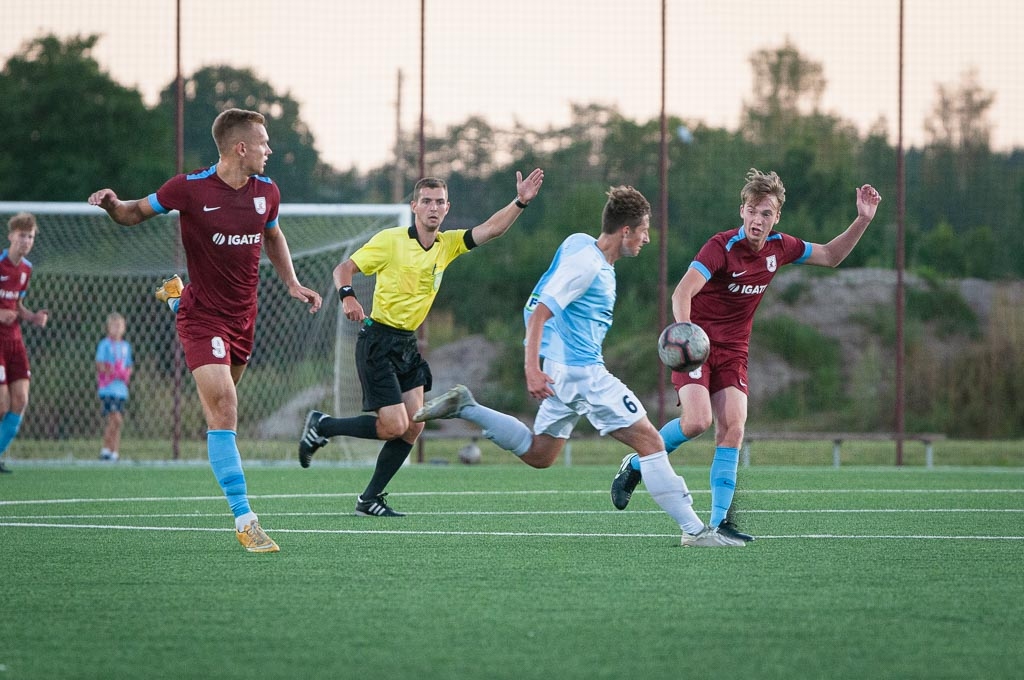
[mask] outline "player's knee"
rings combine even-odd
[[[545,469],[551,467],[555,461],[555,458],[543,457],[528,458],[525,454],[522,459],[526,464],[536,469]]]
[[[532,467],[538,469],[543,469],[551,467],[557,459],[564,445],[561,440],[554,444],[546,444],[541,442],[535,437],[530,449],[524,454],[520,458],[523,462]]]
[[[403,437],[410,429],[410,421],[406,418],[399,418],[394,417],[390,418],[382,418],[378,420],[377,430],[379,438],[383,440],[389,440]]]
[[[713,421],[711,415],[703,416],[686,417],[682,420],[681,429],[684,435],[690,440],[697,438],[705,432],[711,427]]]
[[[735,425],[722,428],[716,433],[716,446],[734,448],[739,448],[743,440],[745,429],[742,425]]]

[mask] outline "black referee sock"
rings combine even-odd
[[[379,452],[374,473],[368,485],[361,496],[365,500],[378,496],[386,487],[408,457],[413,445],[401,439],[394,439],[386,442]]]
[[[336,418],[328,416],[321,418],[316,428],[319,434],[325,437],[346,436],[365,439],[379,439],[376,428],[377,418],[371,415],[361,415],[347,418]]]

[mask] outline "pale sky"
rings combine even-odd
[[[500,128],[517,121],[536,129],[567,124],[572,103],[615,105],[627,117],[642,121],[658,116],[660,105],[661,0],[426,0],[426,118],[437,129],[478,114]],[[420,5],[419,0],[182,0],[182,66],[186,75],[204,66],[226,63],[249,69],[301,103],[301,115],[312,129],[322,158],[340,169],[374,167],[390,156],[395,143],[397,72],[403,71],[401,126],[412,131],[419,121]],[[735,130],[743,102],[751,97],[752,75],[749,58],[755,50],[778,48],[788,37],[805,57],[822,64],[827,82],[821,108],[854,123],[863,132],[880,117],[887,120],[891,143],[896,141],[898,62],[898,0],[765,0],[756,4],[734,0],[668,0],[667,109],[671,115]],[[965,70],[976,69],[981,86],[997,96],[989,114],[996,148],[1024,147],[1024,90],[1016,73],[1022,60],[1021,35],[1024,30],[1024,3],[1017,0],[905,0],[904,134],[907,145],[924,143],[923,122],[936,103],[936,85],[958,85]],[[3,0],[0,58],[4,63],[26,40],[42,33],[104,35],[93,55],[118,82],[139,88],[149,105],[174,75],[175,0]]]

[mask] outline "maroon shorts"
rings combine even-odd
[[[190,372],[203,365],[215,364],[231,365],[244,365],[248,363],[254,343],[255,313],[241,323],[227,319],[212,318],[198,315],[193,312],[186,315],[179,314],[176,322],[179,339],[182,345],[186,364]]]
[[[749,393],[747,378],[747,351],[727,348],[712,344],[708,359],[703,366],[689,373],[672,372],[672,383],[677,392],[682,386],[690,384],[699,384],[707,388],[710,394],[714,394],[727,387],[735,387],[745,394]]]
[[[31,379],[31,372],[27,352],[23,340],[15,339],[0,340],[0,384],[5,385],[21,380]]]

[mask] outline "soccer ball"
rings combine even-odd
[[[461,463],[470,465],[480,463],[482,458],[482,453],[474,438],[469,444],[459,449],[458,454],[458,458]]]
[[[710,341],[704,330],[695,324],[687,322],[671,324],[664,329],[658,340],[658,353],[662,362],[672,370],[685,373],[691,372],[702,365],[707,359],[710,349]]]

